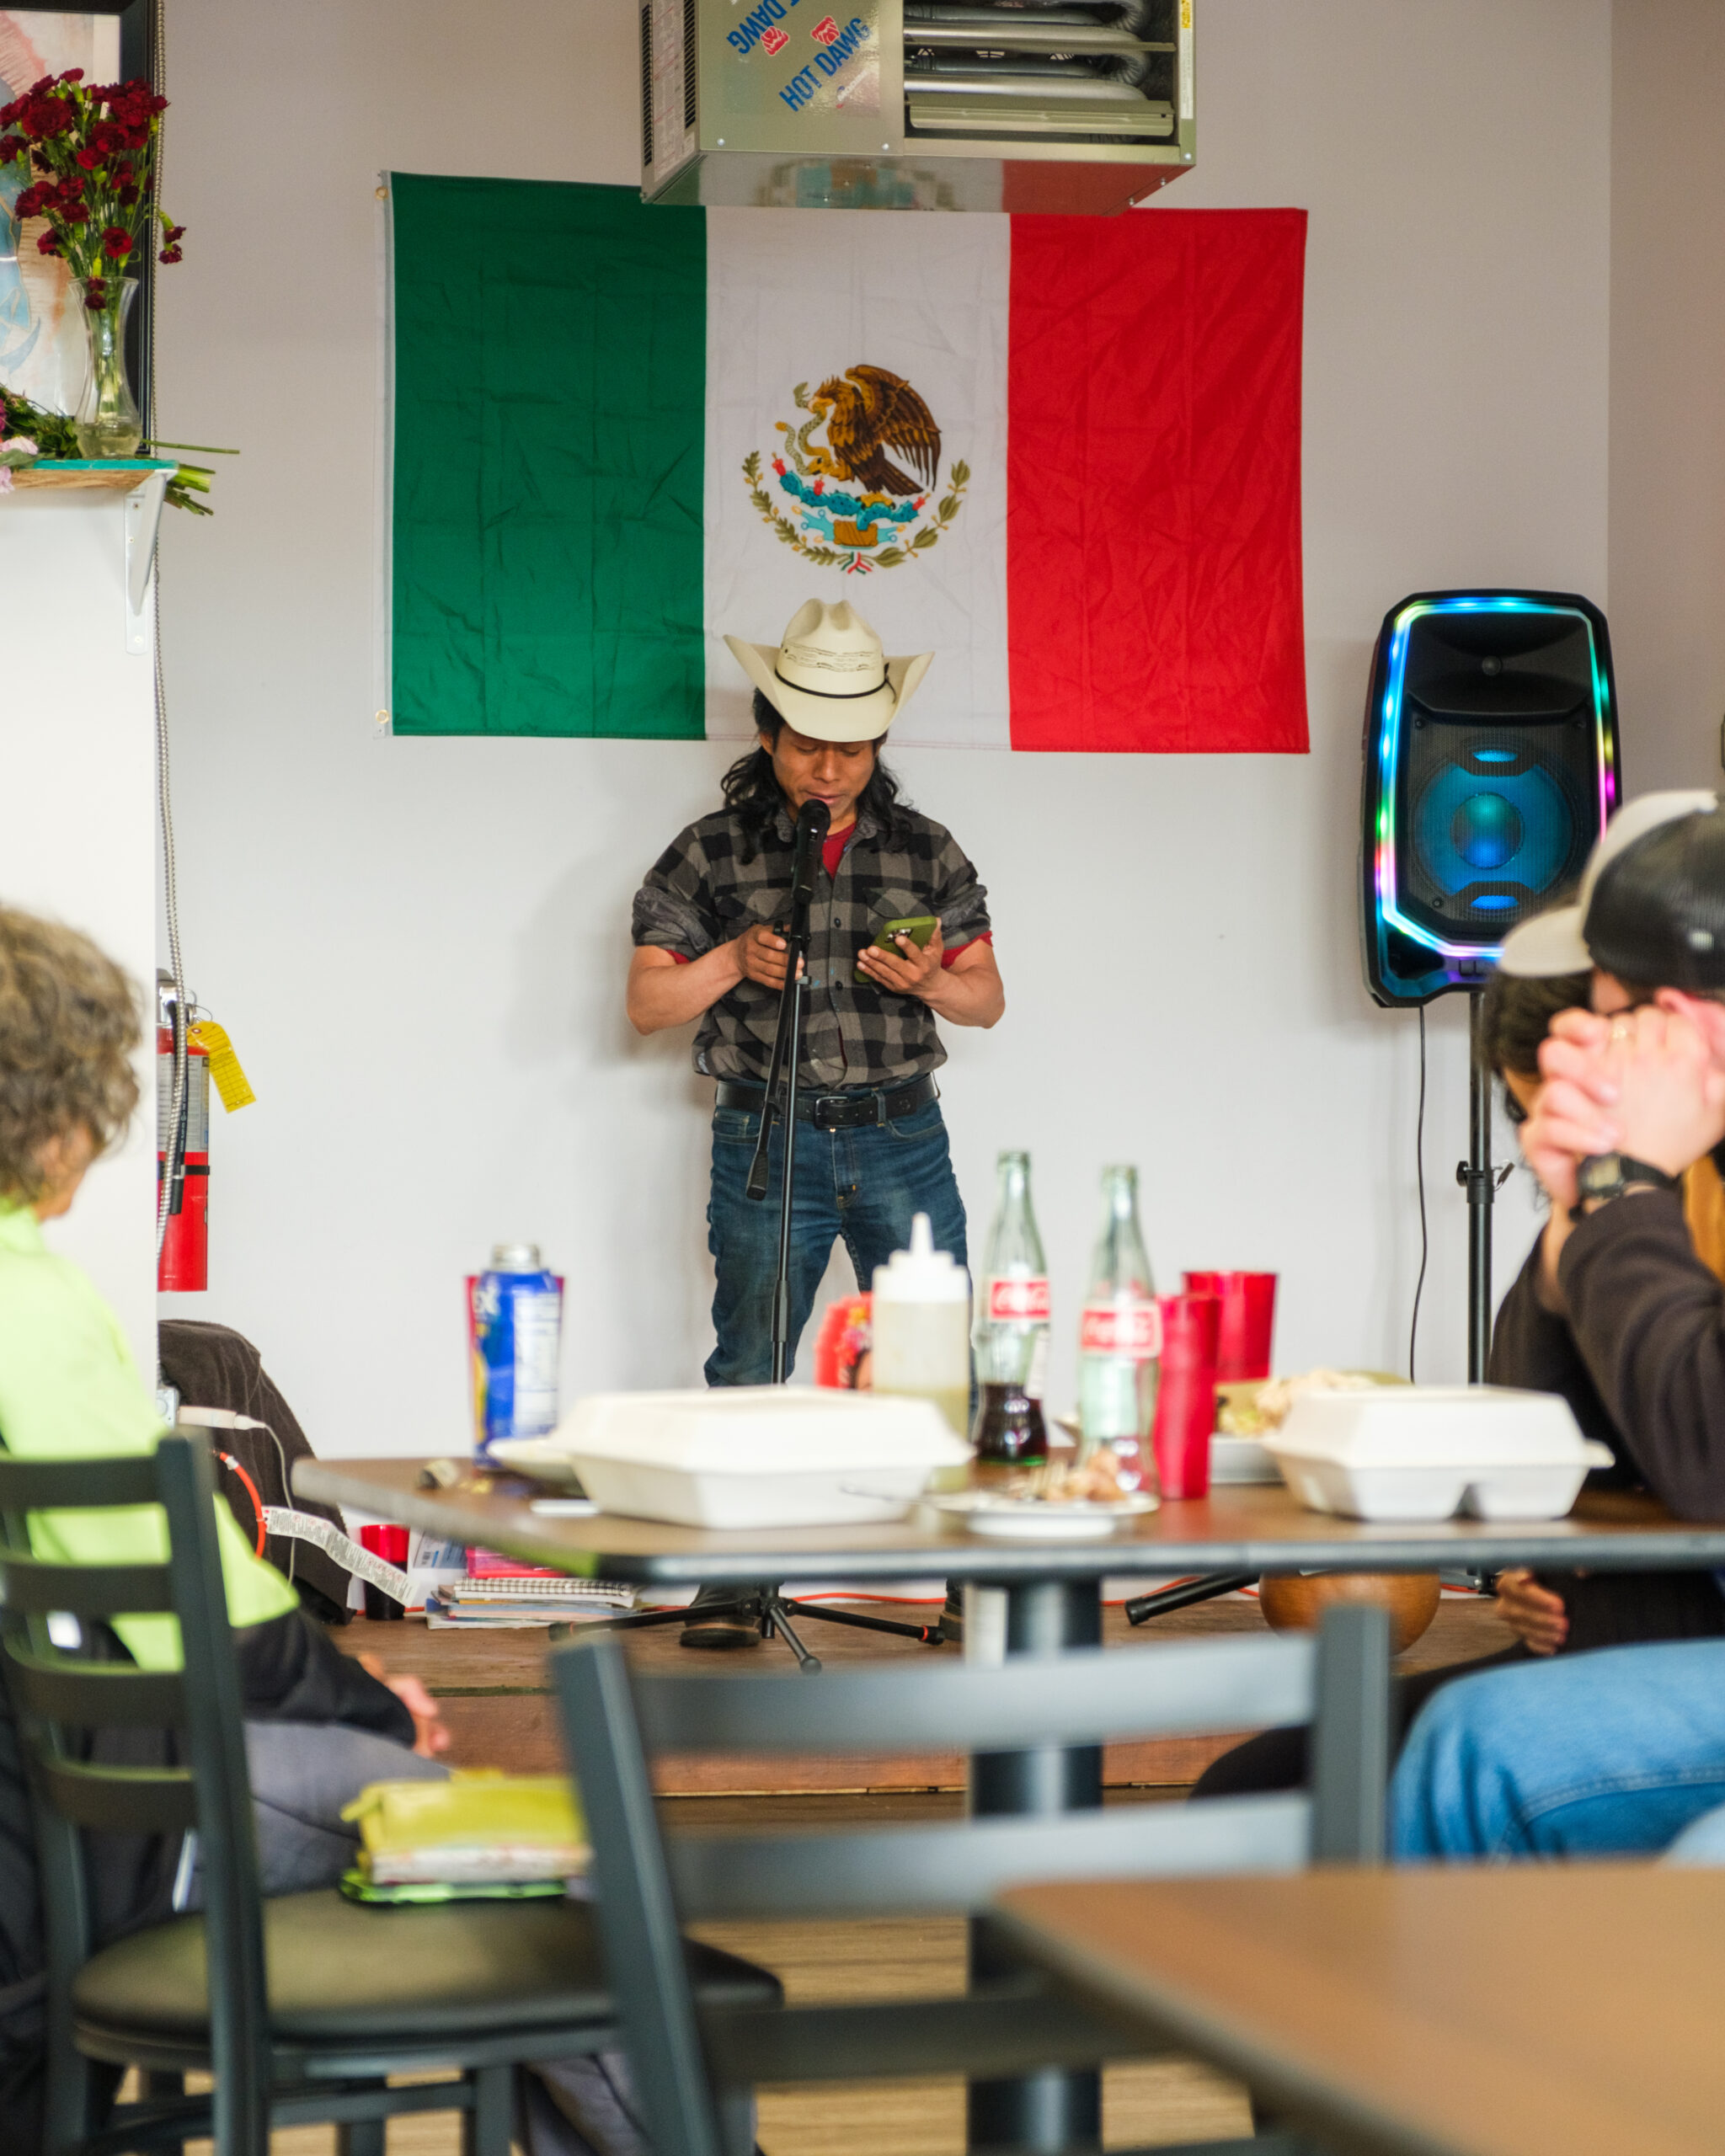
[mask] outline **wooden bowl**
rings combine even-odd
[[[1276,1630],[1316,1629],[1327,1609],[1341,1603],[1355,1603],[1385,1608],[1391,1615],[1393,1653],[1402,1654],[1423,1634],[1433,1621],[1439,1604],[1439,1582],[1437,1574],[1332,1572],[1311,1574],[1264,1574],[1260,1582],[1260,1605],[1266,1622]]]

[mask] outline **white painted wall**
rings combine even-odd
[[[123,496],[113,493],[18,489],[0,499],[0,903],[62,921],[89,935],[139,982],[153,1014],[155,775],[152,655],[127,652]],[[47,1228],[49,1241],[86,1268],[118,1315],[147,1382],[155,1384],[154,1037],[152,1026],[140,1045],[141,1110],[125,1145],[91,1170],[72,1214]]]
[[[1719,122],[1725,88],[1725,12],[1712,0],[1616,0],[1614,12],[1610,571],[1614,656],[1628,733],[1626,775],[1632,792],[1663,786],[1720,784],[1721,713],[1725,711],[1725,387],[1719,356],[1725,349],[1725,133]]]
[[[302,0],[291,9],[179,0],[170,27],[168,205],[189,227],[186,264],[164,277],[160,373],[167,433],[244,449],[220,478],[218,519],[168,533],[163,609],[174,701],[187,968],[252,1071],[259,1103],[213,1134],[211,1294],[163,1302],[250,1331],[325,1453],[454,1449],[465,1440],[461,1278],[497,1236],[535,1236],[571,1278],[567,1386],[695,1381],[706,1346],[704,1097],[681,1038],[637,1042],[621,1016],[629,894],[662,843],[713,798],[724,751],[705,744],[376,740],[371,715],[376,170],[382,167],[628,183],[634,178],[633,17],[614,0],[499,0],[479,18],[446,0]],[[900,760],[916,800],[959,832],[992,889],[1009,1015],[993,1034],[956,1037],[945,1092],[975,1237],[985,1230],[996,1149],[1028,1143],[1059,1302],[1052,1390],[1070,1393],[1075,1314],[1106,1161],[1141,1164],[1148,1242],[1166,1283],[1185,1265],[1270,1265],[1284,1277],[1279,1362],[1400,1364],[1418,1254],[1414,1208],[1415,1020],[1373,1010],[1360,987],[1354,889],[1360,718],[1370,642],[1386,608],[1411,589],[1478,579],[1605,591],[1610,22],[1607,0],[1455,0],[1441,12],[1364,0],[1204,0],[1200,45],[1201,163],[1168,205],[1298,204],[1311,209],[1305,466],[1311,755],[1098,760],[911,750]],[[1465,1223],[1450,1173],[1466,1140],[1465,1011],[1454,999],[1434,1011],[1428,1157],[1434,1238],[1421,1374],[1461,1374]],[[259,156],[258,110],[291,99],[291,147]],[[1519,1260],[1531,1215],[1511,1203],[1502,1240]],[[484,249],[478,225],[450,232],[452,249]]]

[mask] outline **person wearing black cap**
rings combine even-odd
[[[1675,1513],[1695,1518],[1725,1514],[1725,1291],[1698,1256],[1680,1196],[1683,1173],[1725,1139],[1725,818],[1713,793],[1678,792],[1646,796],[1619,813],[1589,861],[1576,903],[1525,922],[1506,940],[1499,965],[1510,976],[1540,977],[1594,967],[1594,1011],[1560,1013],[1540,1059],[1546,1084],[1521,1134],[1524,1154],[1551,1199],[1551,1213],[1510,1320],[1523,1329],[1523,1364],[1537,1358],[1540,1323],[1552,1349],[1578,1356],[1640,1476]]]
[[[1725,1513],[1725,1289],[1698,1255],[1680,1198],[1680,1177],[1725,1142],[1725,814],[1711,792],[1648,796],[1621,812],[1591,858],[1577,903],[1524,925],[1505,942],[1502,969],[1526,979],[1594,966],[1594,1011],[1560,1013],[1540,1057],[1545,1086],[1522,1134],[1523,1150],[1551,1198],[1551,1214],[1524,1284],[1598,1391],[1633,1470],[1680,1517],[1717,1518]],[[1392,1789],[1395,1847],[1401,1856],[1609,1854],[1658,1849],[1725,1798],[1725,1640],[1690,1638],[1499,1670],[1453,1684],[1426,1706],[1411,1731]],[[1725,1850],[1723,1823],[1694,1830],[1714,1861]],[[1720,1590],[1712,1577],[1695,1581],[1698,1608]]]
[[[1560,1040],[1610,1040],[1612,1018],[1650,1004],[1657,991],[1640,969],[1657,963],[1670,972],[1669,907],[1684,905],[1688,883],[1715,880],[1725,894],[1725,818],[1714,814],[1711,793],[1651,795],[1621,811],[1591,858],[1576,902],[1538,916],[1509,938],[1482,1014],[1492,1070],[1504,1081],[1507,1106],[1526,1134],[1545,1091],[1538,1068],[1550,1030]],[[1517,1566],[1498,1576],[1498,1607],[1519,1644],[1479,1664],[1450,1664],[1397,1680],[1393,1703],[1397,1726],[1405,1726],[1436,1691],[1477,1669],[1537,1656],[1640,1643],[1725,1636],[1725,1594],[1711,1572],[1535,1572]],[[1725,1513],[1725,1428],[1710,1471],[1717,1500],[1695,1497],[1680,1479],[1667,1487],[1663,1451],[1621,1428],[1557,1283],[1555,1251],[1571,1231],[1567,1208],[1558,1208],[1503,1299],[1493,1327],[1487,1382],[1558,1393],[1569,1403],[1584,1434],[1608,1444],[1616,1464],[1597,1479],[1615,1486],[1648,1486],[1675,1509]],[[1199,1796],[1250,1793],[1299,1785],[1306,1777],[1306,1732],[1298,1727],[1261,1732],[1211,1764],[1196,1785]],[[1725,1273],[1721,1178],[1705,1152],[1688,1169],[1678,1228],[1717,1291]],[[1702,857],[1686,878],[1672,869],[1672,851]],[[1594,951],[1609,951],[1627,979],[1595,963]],[[1624,873],[1611,866],[1626,855]]]

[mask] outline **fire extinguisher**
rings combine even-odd
[[[207,1213],[209,1179],[209,1054],[206,1048],[190,1037],[186,1040],[184,1086],[175,1127],[170,1129],[174,1088],[174,992],[170,978],[158,990],[160,1009],[157,1042],[158,1207],[163,1182],[169,1185],[166,1225],[158,1259],[158,1289],[168,1292],[205,1291],[207,1288]],[[179,1024],[190,1029],[193,1004],[190,998],[180,1011]]]

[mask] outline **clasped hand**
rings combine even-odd
[[[900,931],[891,952],[869,944],[859,953],[858,966],[874,985],[890,991],[924,998],[941,974],[943,945],[937,925],[926,948],[919,950],[911,936]],[[756,926],[738,938],[734,947],[741,976],[771,990],[782,990],[786,978],[788,952],[788,940],[772,926]]]
[[[1715,1066],[1709,1042],[1696,1022],[1682,1011],[1646,1006],[1607,1017],[1574,1009],[1558,1014],[1539,1054],[1542,1091],[1520,1135],[1524,1155],[1555,1203],[1566,1210],[1578,1202],[1577,1166],[1584,1157],[1618,1152],[1677,1176],[1725,1137],[1725,1074]]]

